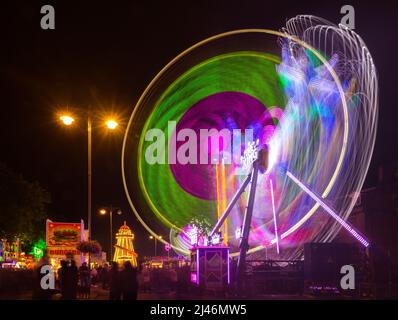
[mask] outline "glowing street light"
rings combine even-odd
[[[114,130],[118,125],[118,124],[115,120],[111,119],[110,119],[106,121],[106,126],[109,128],[107,129]]]
[[[92,204],[92,111],[89,106],[88,110],[83,110],[75,108],[76,112],[80,114],[84,114],[87,122],[87,170],[88,186],[87,190],[88,198],[87,196],[88,202],[88,239],[91,240],[91,236]],[[75,122],[75,118],[67,112],[63,112],[59,117],[63,124],[67,126],[71,126]],[[119,126],[117,122],[109,117],[106,123],[108,129],[112,130]],[[102,213],[100,210],[100,214],[104,215],[108,212]],[[90,264],[90,255],[89,253],[89,266]]]
[[[99,212],[102,215],[107,215],[105,214],[109,213],[109,218],[110,218],[109,222],[110,232],[110,261],[113,261],[113,218],[113,213],[120,215],[122,214],[122,212],[120,208],[115,208],[112,206],[109,207],[100,209]]]
[[[155,237],[151,235],[150,234],[149,239],[152,240],[154,239],[154,246],[155,252],[155,256],[157,256],[157,241],[158,237],[160,239],[162,239],[162,236],[160,235],[157,237]]]
[[[60,120],[62,121],[64,125],[68,126],[72,125],[75,120],[74,118],[68,115],[62,115],[61,117],[60,115]]]

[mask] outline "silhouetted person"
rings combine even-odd
[[[92,268],[90,272],[91,282],[94,285],[92,286],[96,286],[97,282],[98,282],[98,278],[101,274],[102,267],[98,267],[100,268]]]
[[[142,272],[141,273],[142,277],[142,281],[143,291],[146,292],[150,291],[150,280],[151,282],[150,274],[150,270],[148,268],[144,268]]]
[[[75,260],[71,260],[67,265],[65,269],[62,273],[63,277],[62,278],[62,299],[68,300],[72,300],[76,299],[77,294],[78,274],[78,270],[76,266]]]
[[[61,293],[63,299],[66,294],[65,289],[66,287],[64,286],[65,282],[65,278],[67,266],[67,262],[65,260],[61,260],[60,265],[61,263],[61,266],[58,271],[58,280],[59,286]]]
[[[118,263],[116,262],[112,262],[111,269],[109,272],[110,276],[109,286],[110,288],[109,299],[112,300],[121,300],[122,291],[121,288],[121,275],[119,269]]]
[[[98,266],[97,268],[92,268],[91,271],[91,283],[95,286],[97,286],[97,284],[101,278],[102,276],[102,266]]]
[[[138,285],[137,276],[137,269],[132,267],[131,263],[128,261],[124,263],[124,269],[121,273],[121,277],[122,289],[123,300],[136,300],[137,298]]]
[[[108,289],[109,285],[109,268],[108,264],[105,264],[102,270],[101,276],[102,286],[103,289]]]
[[[79,269],[80,286],[81,290],[82,297],[87,298],[89,297],[90,289],[90,272],[89,270],[86,262],[85,261]]]

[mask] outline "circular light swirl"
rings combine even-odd
[[[150,233],[166,244],[166,241],[158,237],[144,221],[139,214],[130,196],[125,174],[125,159],[126,145],[128,132],[139,106],[143,101],[158,79],[180,59],[193,50],[209,42],[226,37],[247,33],[257,33],[268,34],[287,39],[297,44],[310,51],[316,58],[320,60],[330,74],[336,84],[341,101],[344,115],[344,120],[343,139],[339,159],[337,165],[329,182],[322,194],[323,198],[328,195],[340,172],[344,157],[346,152],[349,128],[348,127],[348,115],[346,97],[338,76],[333,68],[323,56],[315,49],[307,43],[299,38],[284,32],[262,29],[243,29],[224,33],[207,39],[193,46],[180,54],[169,63],[158,73],[145,90],[138,101],[126,128],[126,134],[124,138],[122,152],[122,169],[123,183],[126,194],[131,207],[137,218]],[[295,231],[318,209],[319,205],[314,205],[295,225],[281,235],[282,238],[286,237]],[[179,227],[170,222],[164,221],[171,227],[181,231]],[[263,248],[263,246],[254,247],[248,252],[254,252]],[[174,246],[172,247],[178,251],[186,251]],[[150,201],[150,205],[153,210],[157,209]],[[142,172],[139,172],[139,179],[142,180]],[[151,198],[147,194],[147,199]]]

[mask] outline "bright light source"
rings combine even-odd
[[[152,234],[150,237],[149,235],[149,239],[153,239],[153,238]]]
[[[241,238],[241,227],[238,227],[235,231],[235,239],[237,240]]]
[[[74,118],[68,115],[64,115],[60,116],[60,120],[64,123],[63,124],[68,126],[72,125],[75,120]]]
[[[99,212],[100,214],[105,215],[106,214],[106,210],[105,209],[101,209]]]
[[[115,120],[111,119],[110,119],[106,121],[106,126],[109,128],[107,129],[114,130],[118,125],[118,124]]]
[[[159,239],[162,239],[162,236],[159,236]]]
[[[214,234],[210,241],[210,242],[212,245],[216,245],[220,243],[220,236],[217,232],[216,234]]]

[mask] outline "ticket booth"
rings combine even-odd
[[[191,270],[190,279],[192,283],[202,288],[217,290],[223,290],[230,284],[230,270],[229,251],[229,247],[225,246],[197,246],[191,249]]]

